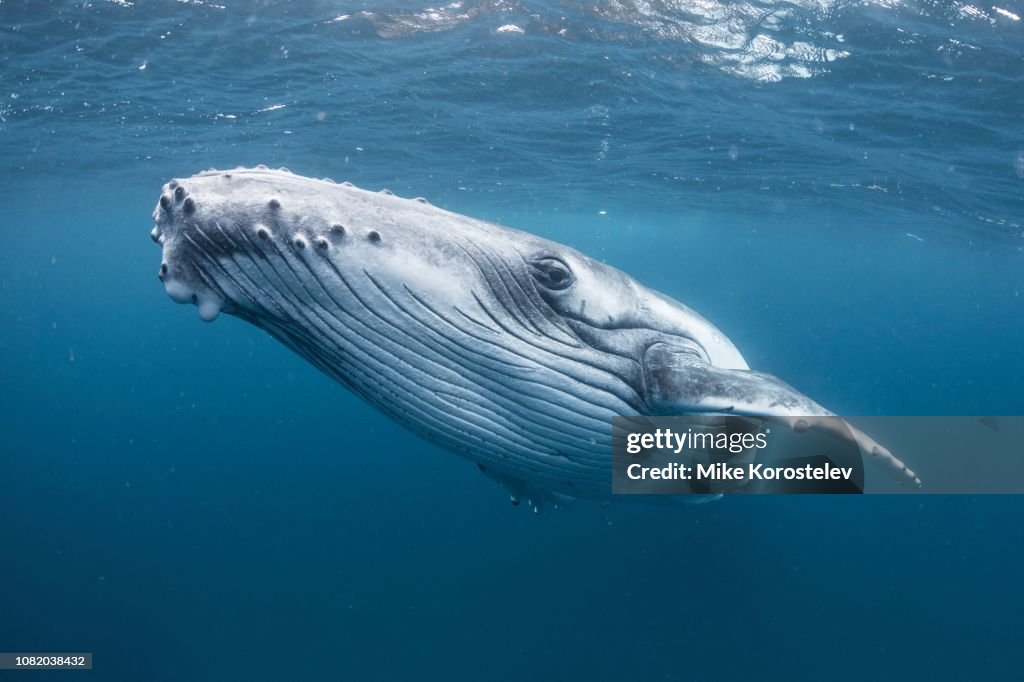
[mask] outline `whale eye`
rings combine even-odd
[[[570,286],[574,280],[571,270],[563,261],[552,257],[546,257],[533,260],[529,262],[533,274],[536,280],[546,288],[554,290],[563,290]]]

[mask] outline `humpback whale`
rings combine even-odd
[[[798,430],[831,413],[774,376],[752,370],[727,336],[690,308],[645,286],[615,268],[541,237],[443,210],[420,198],[402,198],[386,190],[375,192],[260,166],[253,169],[212,170],[165,184],[154,211],[153,240],[163,248],[159,277],[173,301],[196,304],[201,319],[212,322],[223,311],[262,329],[396,421],[434,443],[467,458],[533,505],[545,495],[606,499],[611,495],[611,417],[642,415],[750,415],[772,419]],[[882,446],[841,419],[821,419],[822,428],[841,422],[866,458],[907,486],[920,486],[917,476]]]

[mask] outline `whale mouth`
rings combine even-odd
[[[389,200],[394,206],[422,207],[422,199],[399,199],[386,189],[376,194],[355,188],[349,183],[302,178],[283,168],[275,170],[262,166],[220,171],[212,169],[184,179],[172,179],[163,186],[153,213],[152,240],[163,248],[158,275],[172,301],[196,306],[201,320],[214,321],[222,311],[259,324],[305,324],[310,322],[309,303],[334,294],[332,302],[319,301],[330,310],[360,305],[358,297],[334,290],[335,281],[360,277],[371,262],[379,266],[395,249],[393,224],[382,222],[375,211],[366,209],[374,200]]]
[[[196,306],[200,319],[207,322],[213,322],[223,310],[231,308],[231,303],[197,263],[194,254],[198,240],[207,240],[201,223],[196,215],[197,202],[180,180],[172,180],[164,186],[153,215],[155,224],[150,233],[153,241],[162,247],[163,257],[157,274],[171,300],[181,304],[192,304]]]

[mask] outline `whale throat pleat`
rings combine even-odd
[[[529,470],[541,476],[601,484],[607,475],[601,444],[610,442],[609,417],[631,409],[638,397],[614,375],[583,357],[566,358],[565,349],[579,349],[562,329],[545,333],[545,320],[511,272],[504,273],[499,287],[480,298],[482,307],[470,316],[455,310],[439,311],[413,290],[390,291],[368,272],[346,272],[328,259],[315,268],[304,254],[296,254],[272,241],[260,242],[223,233],[215,240],[201,231],[195,242],[195,253],[205,261],[199,269],[216,268],[220,281],[238,289],[229,295],[246,299],[261,312],[243,315],[308,361],[408,427],[441,446],[465,452],[494,465]],[[513,318],[486,311],[484,302],[517,311]],[[494,329],[495,317],[514,320],[503,329]],[[353,283],[352,277],[365,277],[366,282]]]

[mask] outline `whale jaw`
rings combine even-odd
[[[210,170],[186,179],[174,179],[165,184],[153,213],[154,222],[150,237],[164,249],[158,276],[174,302],[195,304],[202,320],[213,321],[221,311],[248,316],[279,312],[273,306],[265,307],[266,282],[251,278],[257,272],[253,260],[304,258],[316,270],[325,270],[314,261],[338,257],[341,251],[355,252],[365,258],[368,252],[385,244],[381,226],[361,208],[370,192],[357,189],[349,183],[337,184],[328,179],[316,180],[295,175],[286,169],[272,170],[262,165],[252,169],[239,168],[229,171]],[[231,271],[240,266],[250,277]],[[420,205],[421,200],[395,200]]]

